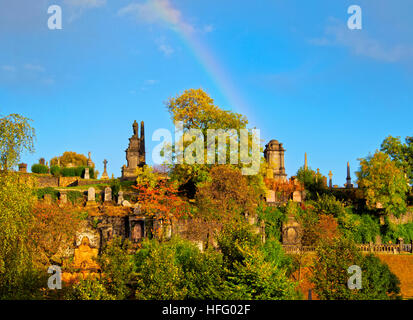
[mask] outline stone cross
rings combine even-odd
[[[88,201],[95,201],[95,189],[92,187],[91,186],[88,190]]]
[[[105,202],[112,201],[112,189],[110,187],[106,187],[104,190],[104,200]]]
[[[117,204],[120,205],[121,205],[124,200],[123,193],[122,191],[119,191],[118,195],[118,199]]]
[[[102,173],[101,180],[105,180],[109,179],[107,172],[107,165],[108,161],[106,159],[103,161],[104,167],[104,172]]]
[[[90,179],[89,168],[85,168],[84,179]]]
[[[329,188],[332,188],[333,187],[332,183],[332,179],[333,175],[330,169],[328,176],[329,176]]]

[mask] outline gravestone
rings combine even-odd
[[[49,194],[45,194],[44,197],[44,202],[47,204],[51,204],[52,202],[52,196]]]
[[[112,189],[110,187],[106,187],[104,190],[104,201],[107,202],[112,201]]]
[[[124,199],[123,194],[122,190],[121,192],[120,190],[118,194],[118,199],[117,204],[120,205],[121,205]]]
[[[84,179],[90,179],[89,168],[85,168]]]
[[[121,204],[122,206],[127,207],[132,207],[131,203],[128,201],[127,200],[123,200]]]
[[[295,202],[297,202],[301,203],[302,201],[302,196],[301,191],[294,191],[293,194],[293,201]]]
[[[88,190],[88,202],[91,201],[95,201],[95,189],[92,187],[91,186]]]
[[[61,191],[60,194],[60,201],[62,204],[66,204],[67,202],[67,195],[66,191]]]
[[[40,158],[39,160],[39,164],[44,165],[46,165],[46,162],[44,158]]]

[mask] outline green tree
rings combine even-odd
[[[130,285],[134,275],[134,269],[133,256],[127,252],[130,247],[130,243],[128,240],[124,240],[120,237],[116,237],[107,244],[98,260],[99,264],[102,269],[103,276],[102,283],[105,284],[108,293],[118,299],[124,299],[129,297],[133,293]]]
[[[316,250],[316,258],[314,264],[311,269],[312,273],[311,281],[314,283],[314,290],[321,300],[361,300],[384,299],[396,299],[400,291],[399,281],[395,275],[391,273],[387,265],[383,264],[379,259],[371,255],[363,256],[356,246],[353,240],[345,238],[336,238],[331,241],[322,241]],[[355,265],[359,266],[362,272],[361,277],[361,289],[348,289],[348,281],[351,275],[347,271],[349,267]]]
[[[180,300],[186,298],[187,290],[184,281],[184,274],[181,266],[176,263],[175,252],[173,248],[153,240],[144,242],[142,248],[138,250],[135,256],[135,262],[137,274],[137,287],[135,295],[137,299],[146,300],[164,300],[168,299],[175,300]]]
[[[20,160],[21,155],[24,151],[33,152],[34,150],[34,146],[33,142],[35,138],[35,130],[31,127],[30,122],[31,120],[18,114],[11,114],[0,119],[0,168],[6,171],[18,164]]]
[[[381,150],[390,156],[393,161],[395,161],[398,166],[402,168],[407,175],[410,180],[411,185],[413,182],[413,137],[409,137],[409,136],[405,138],[405,143],[402,143],[400,137],[395,137],[389,136],[381,143]]]
[[[175,165],[171,173],[172,177],[180,182],[189,197],[193,197],[197,184],[207,180],[209,169],[212,165],[207,165],[207,151],[208,147],[207,130],[212,129],[233,130],[229,132],[229,139],[235,139],[238,143],[239,130],[245,128],[249,121],[243,115],[222,109],[214,104],[214,100],[202,89],[190,89],[184,91],[182,94],[174,98],[170,98],[167,104],[167,108],[171,115],[172,121],[183,123],[182,134],[188,133],[192,129],[199,130],[204,139],[204,164],[179,164]],[[186,140],[181,151],[175,146],[171,147],[175,152],[175,157],[181,156],[186,149],[192,142]],[[230,148],[226,149],[226,163],[230,163]],[[215,148],[218,138],[217,136],[214,141],[210,142],[210,147]],[[215,150],[215,161],[217,164],[218,158],[219,150]],[[229,141],[226,141],[229,146]]]
[[[108,293],[105,285],[102,281],[95,279],[84,279],[75,284],[65,292],[65,299],[70,300],[115,300],[115,297]]]
[[[0,175],[0,275],[0,299],[23,299],[38,298],[40,293],[40,276],[32,261],[32,252],[29,244],[30,240],[29,236],[30,228],[34,221],[32,205],[34,195],[29,183],[25,183],[20,180],[16,173],[8,172],[2,172]]]
[[[392,161],[388,155],[382,152],[377,151],[373,156],[370,156],[365,159],[359,159],[360,163],[360,169],[356,173],[358,180],[357,182],[359,187],[363,192],[367,207],[371,210],[384,209],[385,214],[393,214],[397,216],[407,211],[406,202],[406,195],[409,190],[408,181],[403,170],[396,165],[396,162]]]
[[[318,174],[313,170],[311,168],[305,169],[302,166],[296,173],[297,180],[303,184],[306,191],[307,191],[306,198],[309,200],[316,200],[319,194],[321,194],[326,190],[326,186],[323,181],[324,181],[324,176]]]

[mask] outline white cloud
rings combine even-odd
[[[125,7],[121,8],[118,12],[118,16],[129,16],[133,17],[136,21],[140,22],[153,23],[157,23],[161,24],[166,23],[173,28],[178,28],[186,32],[192,32],[196,29],[192,25],[184,21],[181,11],[173,7],[169,0],[150,0],[142,4],[138,3],[132,3]]]
[[[23,67],[27,70],[28,70],[36,72],[45,72],[45,68],[39,65],[27,64]]]
[[[209,33],[214,31],[215,29],[213,25],[208,25],[204,26],[203,30],[205,33]]]
[[[14,72],[16,71],[16,67],[9,65],[5,65],[1,66],[1,69],[8,72]]]
[[[106,0],[64,0],[65,6],[66,4],[69,8],[71,12],[69,14],[68,21],[71,22],[75,20],[81,16],[86,10],[88,10],[101,7],[105,5],[106,5]]]
[[[387,45],[375,39],[371,38],[365,30],[349,30],[346,25],[335,19],[331,19],[332,23],[326,27],[323,37],[310,39],[309,43],[319,46],[336,46],[347,47],[354,55],[365,56],[379,61],[390,62],[396,62],[413,57],[413,47],[408,45],[401,44],[395,45]]]
[[[158,48],[165,56],[169,56],[174,53],[174,49],[170,46],[165,44],[160,44],[158,47]]]
[[[158,83],[160,81],[156,80],[145,80],[144,83],[146,85],[153,85]]]
[[[64,0],[64,3],[70,6],[74,7],[91,8],[95,8],[103,6],[106,4],[106,0]]]

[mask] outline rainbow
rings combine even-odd
[[[180,37],[193,54],[203,68],[230,104],[233,110],[247,116],[250,123],[253,122],[253,114],[250,112],[246,102],[236,88],[224,68],[219,62],[212,52],[205,44],[201,42],[200,38],[192,26],[184,22],[181,18],[181,12],[173,7],[168,0],[154,0],[149,3],[159,15],[163,21],[171,27]]]

